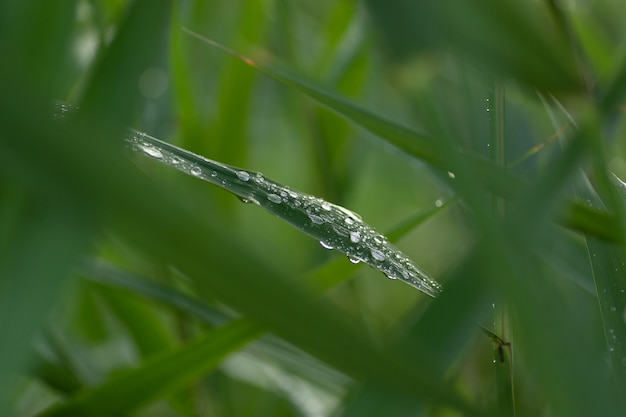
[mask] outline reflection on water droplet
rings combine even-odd
[[[349,225],[353,225],[354,224],[354,220],[352,218],[348,217],[347,216],[344,220],[345,223]]]
[[[320,241],[320,244],[323,248],[328,249],[333,249],[333,246],[323,241]]]
[[[330,211],[332,208],[331,204],[325,201],[324,201],[321,206],[323,210]]]
[[[455,175],[454,173],[449,171],[448,174],[449,178],[453,179],[457,177]]]
[[[277,194],[273,194],[273,193],[268,195],[268,200],[276,204],[280,204],[281,202],[281,198]]]
[[[371,253],[373,258],[376,260],[380,261],[384,261],[386,258],[384,254],[382,252],[375,249],[371,249]]]
[[[197,167],[193,167],[190,171],[194,176],[201,176],[202,172],[202,170],[201,169]]]
[[[397,277],[391,274],[385,274],[387,278],[393,280],[397,279]]]
[[[212,176],[210,177],[215,177],[217,176],[217,172],[216,171],[212,171],[210,175]]]
[[[441,199],[437,199],[435,202],[435,206],[437,207],[441,207],[443,205],[443,201]]]
[[[350,239],[353,243],[357,243],[361,240],[361,236],[359,232],[351,232],[350,235]]]
[[[349,261],[354,264],[357,264],[361,261],[360,260],[355,258],[349,257],[348,256]]]
[[[158,150],[149,146],[142,146],[142,149],[145,154],[154,158],[160,159],[163,158],[162,152]]]
[[[325,223],[325,221],[323,217],[313,214],[309,214],[309,217],[313,223],[317,224],[321,224]]]
[[[236,174],[239,179],[246,182],[250,179],[250,176],[248,172],[242,171],[238,171]]]

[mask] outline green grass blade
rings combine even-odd
[[[255,203],[319,241],[322,246],[328,249],[335,249],[347,255],[352,263],[363,262],[379,270],[392,279],[398,279],[433,297],[439,293],[440,286],[383,236],[370,226],[362,221],[360,216],[342,207],[304,193],[295,190],[266,178],[262,174],[245,170],[207,159],[142,133],[133,131],[128,138],[131,149],[184,172],[219,186],[231,192],[247,202]]]
[[[188,386],[209,372],[227,356],[264,332],[260,326],[245,319],[239,319],[210,332],[187,344],[153,357],[137,368],[112,377],[107,381],[91,390],[85,391],[66,403],[42,414],[42,417],[79,416],[107,416],[126,415],[151,402]]]
[[[291,75],[254,61],[235,52],[218,43],[197,34],[183,27],[186,33],[241,60],[248,65],[253,67],[270,77],[283,84],[299,91],[323,104],[332,110],[344,116],[377,135],[387,140],[394,145],[412,155],[432,164],[441,166],[442,162],[437,156],[435,145],[427,133],[410,129],[360,107],[349,101]]]
[[[322,89],[297,77],[252,60],[216,42],[201,36],[187,29],[182,29],[192,36],[239,59],[246,64],[252,66],[273,79],[310,97],[351,121],[364,128],[412,156],[428,163],[441,170],[450,170],[449,159],[439,157],[439,148],[429,133],[414,130],[371,112],[343,98]],[[607,240],[621,241],[622,237],[611,227],[611,215],[593,210],[576,202],[570,202],[564,212],[559,214],[558,218],[561,223],[576,230],[586,232]],[[509,198],[529,187],[526,183],[519,178],[484,159],[468,153],[463,153],[463,157],[480,179],[486,188],[497,195]]]
[[[29,347],[33,335],[50,312],[71,269],[89,247],[93,229],[89,216],[82,207],[57,199],[58,195],[42,193],[36,196],[27,194],[15,187],[5,185],[2,190],[0,224],[0,329],[4,339],[0,346],[0,361],[3,371],[0,376],[0,412],[5,413],[6,401],[13,391],[19,372],[24,365],[31,351]]]

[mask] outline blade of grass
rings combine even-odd
[[[312,98],[412,156],[426,162],[443,171],[451,170],[448,159],[439,157],[436,141],[427,133],[410,129],[360,107],[299,78],[254,61],[214,41],[203,37],[183,27],[184,31],[194,37],[239,59],[246,64],[256,68],[268,76]],[[593,234],[602,238],[618,242],[623,240],[622,236],[616,233],[611,226],[611,215],[593,210],[571,201],[564,212],[559,213],[558,218],[561,223],[576,230]],[[492,193],[509,198],[531,187],[519,178],[474,154],[462,153],[464,158],[483,183]]]
[[[84,391],[68,402],[41,414],[42,417],[50,417],[74,415],[105,416],[124,415],[130,413],[151,402],[168,394],[173,393],[196,381],[219,364],[224,358],[252,340],[264,331],[259,325],[246,319],[240,319],[231,322],[191,342],[149,359],[138,368],[114,376],[102,384],[90,390]]]
[[[513,387],[513,377],[512,370],[513,352],[510,342],[503,342],[502,338],[509,340],[507,324],[508,320],[505,304],[498,303],[494,311],[494,328],[499,330],[501,334],[497,341],[497,345],[494,350],[494,366],[497,396],[498,412],[499,416],[515,416],[515,407]],[[490,156],[494,163],[502,168],[507,169],[505,130],[505,83],[490,76],[488,80],[488,115]],[[505,203],[501,198],[495,197],[493,203],[493,210],[500,224],[506,216],[506,208]],[[509,346],[508,352],[504,350],[505,343]]]
[[[2,191],[2,207],[0,221],[0,328],[3,338],[0,348],[0,361],[3,371],[0,376],[0,411],[7,415],[7,400],[14,390],[17,377],[31,352],[29,346],[34,333],[47,316],[61,292],[63,285],[71,269],[89,247],[94,231],[91,216],[79,205],[59,197],[62,193],[56,195],[52,188],[45,192],[27,194],[13,186],[9,187],[5,185]],[[2,172],[4,181],[7,172]]]

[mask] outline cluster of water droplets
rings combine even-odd
[[[244,170],[207,159],[153,138],[141,132],[132,131],[127,138],[130,148],[182,171],[222,187],[237,195],[242,201],[257,204],[318,240],[324,248],[337,250],[347,255],[350,261],[354,263],[362,262],[383,272],[388,278],[401,280],[431,296],[436,296],[442,288],[403,253],[388,241],[386,237],[364,222],[359,215],[345,208],[328,202],[314,196],[297,191],[264,177],[261,173]]]

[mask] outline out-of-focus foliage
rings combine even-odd
[[[626,56],[623,52],[626,24],[620,1],[415,1],[73,0],[63,2],[12,0],[0,2],[0,401],[0,415],[289,416],[624,415],[626,312],[624,245],[626,228],[623,189],[613,175],[625,179]],[[121,137],[129,126],[210,158],[249,169],[360,213],[442,284],[445,290],[434,300],[369,268],[354,265],[283,222],[215,187],[128,152]],[[53,99],[82,106],[62,124],[51,117]],[[240,60],[189,35],[185,28],[248,57]]]

